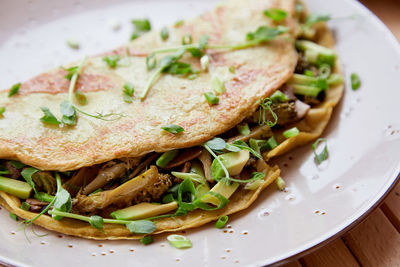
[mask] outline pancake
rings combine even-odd
[[[99,110],[99,102],[105,108],[101,111],[123,113],[124,117],[114,121],[102,121],[80,115],[75,127],[63,127],[43,125],[39,119],[42,115],[38,107],[44,105],[56,111],[60,102],[66,98],[69,82],[64,78],[65,70],[53,70],[22,84],[19,94],[9,100],[6,92],[0,94],[0,106],[5,105],[7,110],[0,124],[8,133],[0,133],[0,157],[7,163],[11,158],[37,168],[43,173],[59,173],[63,176],[63,187],[69,191],[73,199],[71,212],[86,216],[100,215],[107,219],[113,211],[143,202],[162,202],[162,197],[144,198],[139,201],[130,199],[121,206],[121,202],[108,200],[112,205],[100,206],[96,202],[110,192],[142,177],[153,170],[160,171],[160,177],[171,180],[165,188],[169,190],[175,185],[181,185],[182,181],[173,177],[172,170],[188,173],[186,162],[193,166],[200,160],[203,165],[205,184],[215,187],[221,182],[213,176],[209,179],[204,158],[204,142],[214,137],[222,138],[229,144],[234,145],[235,140],[249,141],[249,136],[259,139],[275,137],[277,146],[262,152],[258,160],[253,152],[237,174],[228,173],[240,180],[248,178],[250,171],[265,174],[257,187],[249,189],[246,183],[237,187],[224,207],[213,210],[195,209],[184,215],[154,219],[155,229],[152,234],[177,231],[197,227],[219,218],[248,208],[265,188],[276,180],[280,174],[278,166],[269,166],[269,160],[316,139],[322,134],[330,119],[334,108],[341,99],[344,87],[342,82],[331,85],[326,91],[323,99],[312,105],[301,118],[282,123],[282,117],[278,116],[278,126],[257,125],[253,120],[260,110],[260,100],[270,96],[278,89],[284,92],[290,87],[290,80],[299,62],[299,56],[294,44],[299,35],[299,18],[294,9],[295,1],[230,1],[215,10],[186,23],[180,28],[170,27],[170,40],[162,42],[157,32],[144,35],[126,46],[106,54],[123,54],[129,50],[131,65],[110,70],[101,59],[105,56],[90,57],[78,82],[78,89],[86,93],[90,103],[83,108],[93,113]],[[194,80],[172,75],[164,75],[154,84],[144,102],[134,98],[130,105],[122,101],[122,87],[128,81],[133,83],[139,95],[151,73],[146,71],[145,57],[158,47],[172,47],[180,44],[181,37],[189,31],[196,41],[204,34],[210,35],[210,44],[243,42],[243,36],[262,25],[277,26],[275,22],[266,19],[260,11],[271,8],[285,9],[289,14],[284,23],[290,30],[285,36],[262,45],[234,51],[207,50],[211,58],[209,72],[203,72]],[[57,220],[45,214],[36,219],[34,223],[50,230],[70,235],[93,239],[139,239],[145,235],[130,232],[124,225],[107,223],[99,230],[84,221],[68,218]],[[95,189],[87,190],[99,174],[119,165],[129,165],[127,174],[116,177],[117,185],[110,182],[97,187],[105,190],[91,195]],[[21,199],[0,190],[0,204],[20,217],[28,220],[37,216],[37,212],[27,211],[21,208]],[[159,153],[176,149],[183,155],[188,152],[194,156],[180,165],[159,167],[155,160]],[[220,95],[219,105],[209,105],[202,94],[211,90],[212,79],[217,76],[225,81],[226,92]],[[334,41],[331,33],[324,23],[320,23],[313,41],[327,48],[334,49]],[[184,132],[174,135],[161,130],[161,125],[176,124],[184,127]],[[252,125],[247,136],[239,133],[236,126],[240,123]],[[84,175],[92,178],[72,190],[69,186]],[[298,135],[286,139],[283,133],[294,126],[300,131]],[[343,75],[337,57],[332,74]],[[198,66],[200,60],[188,56],[182,60]],[[233,74],[228,70],[230,66],[236,66]],[[146,166],[142,171],[134,171],[142,165]],[[150,184],[156,189],[164,184]],[[215,153],[225,154],[216,148]],[[163,190],[163,197],[170,191]],[[26,125],[25,130],[17,125]],[[60,173],[69,170],[71,174]],[[261,130],[261,134],[254,135]]]

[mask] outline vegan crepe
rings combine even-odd
[[[295,1],[246,1],[231,1],[217,9],[185,24],[181,29],[170,28],[170,39],[165,43],[161,42],[157,33],[150,33],[129,44],[132,66],[110,70],[102,61],[102,57],[90,59],[78,83],[79,90],[88,92],[89,104],[84,108],[93,112],[98,111],[101,102],[105,112],[122,112],[128,116],[113,122],[106,122],[80,116],[76,126],[68,129],[44,126],[39,120],[41,114],[38,106],[45,105],[56,111],[60,102],[65,98],[69,81],[64,79],[65,72],[57,70],[42,75],[22,85],[19,96],[9,100],[4,93],[0,98],[0,106],[5,105],[8,113],[0,122],[0,128],[6,125],[12,129],[6,134],[0,133],[0,158],[16,159],[42,170],[54,170],[58,171],[73,170],[124,157],[138,157],[153,151],[160,152],[199,145],[220,133],[227,140],[236,140],[237,136],[225,133],[241,122],[255,115],[261,99],[271,95],[275,90],[280,89],[285,92],[286,83],[292,75],[299,60],[291,38],[272,41],[268,44],[237,51],[210,51],[211,60],[209,73],[202,73],[193,81],[170,75],[163,76],[152,88],[144,102],[134,100],[133,104],[126,104],[121,101],[121,88],[126,81],[131,81],[139,92],[150,75],[146,70],[143,55],[147,55],[153,48],[177,45],[185,33],[190,32],[195,39],[206,33],[211,36],[210,43],[241,42],[246,33],[271,22],[262,16],[262,10],[274,7],[289,11],[284,25],[291,28],[290,35],[296,37],[298,30],[294,10]],[[268,136],[274,136],[279,145],[262,153],[264,160],[274,157],[317,138],[327,125],[334,106],[340,101],[344,86],[340,83],[329,87],[323,100],[313,105],[301,119],[276,128],[269,129]],[[155,232],[176,231],[199,226],[218,218],[247,208],[258,196],[260,192],[280,175],[278,167],[269,167],[265,161],[253,158],[252,168],[265,174],[263,181],[257,188],[250,190],[241,185],[229,199],[229,203],[223,208],[211,211],[197,209],[183,216],[157,219]],[[102,232],[85,222],[67,218],[57,221],[43,214],[35,223],[51,230],[71,235],[96,239],[137,239],[144,235],[131,233],[124,225],[105,224]],[[226,81],[226,93],[222,94],[218,105],[211,106],[204,100],[203,93],[209,91],[213,74]],[[22,210],[20,198],[0,191],[0,203],[21,218],[32,219],[38,213]],[[333,48],[334,44],[331,34],[324,25],[320,25],[314,41],[326,47]],[[178,135],[167,134],[160,130],[161,126],[172,123],[183,126],[185,131]],[[293,126],[300,130],[299,135],[286,139],[282,133]],[[198,64],[198,59],[187,57],[183,61]],[[332,73],[341,74],[337,61]],[[229,73],[228,66],[236,66],[235,74]],[[22,130],[18,126],[22,123],[32,128]],[[123,55],[124,47],[115,51]],[[248,139],[238,134],[243,141]]]
[[[103,56],[90,57],[78,82],[77,90],[87,93],[88,102],[84,110],[91,113],[119,113],[125,116],[120,119],[112,122],[98,120],[80,115],[78,124],[72,128],[43,125],[39,119],[42,115],[41,106],[48,107],[57,117],[60,103],[67,98],[69,81],[64,78],[67,72],[59,68],[40,75],[22,84],[19,95],[11,99],[7,97],[8,92],[0,92],[0,106],[5,106],[7,111],[0,123],[0,158],[15,159],[42,170],[66,171],[105,162],[116,158],[141,156],[153,151],[160,152],[198,145],[231,128],[255,111],[259,103],[259,99],[269,95],[283,84],[293,73],[297,60],[297,56],[293,44],[294,38],[275,40],[266,45],[236,51],[220,52],[211,54],[209,72],[202,73],[193,81],[174,75],[164,75],[154,84],[145,100],[141,101],[137,98],[131,104],[123,103],[121,95],[124,84],[128,81],[133,84],[138,95],[143,91],[146,83],[152,73],[147,71],[145,61],[148,54],[156,48],[180,45],[183,36],[189,32],[196,41],[204,34],[208,34],[212,44],[234,44],[243,42],[247,33],[263,25],[273,26],[262,13],[263,9],[276,8],[284,9],[289,13],[288,26],[293,33],[296,29],[294,15],[295,1],[231,1],[213,11],[191,21],[187,21],[181,28],[170,28],[170,37],[166,43],[162,41],[157,30],[144,36],[128,45],[131,62],[130,66],[111,69],[103,60]],[[210,106],[204,98],[204,93],[212,90],[211,86],[212,76],[225,81],[226,92],[220,96],[220,105]],[[181,125],[185,130],[180,136],[167,135],[160,127],[169,124]],[[188,56],[182,60],[199,68],[199,60]],[[236,66],[235,75],[228,71],[229,66]],[[124,47],[117,50],[123,56],[128,50]]]

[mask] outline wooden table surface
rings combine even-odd
[[[353,266],[391,267],[400,266],[400,182],[380,206],[371,213],[365,220],[345,234],[312,253],[284,265],[286,267],[317,267],[321,266],[325,267],[338,266],[342,267]],[[365,5],[372,11],[390,28],[400,42],[400,0],[360,0]]]

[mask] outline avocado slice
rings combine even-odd
[[[239,186],[239,183],[235,182],[231,183],[230,184],[223,180],[221,180],[209,191],[213,192],[218,193],[225,197],[225,198],[229,199]],[[211,195],[207,195],[202,198],[202,202],[210,203],[217,206],[219,205],[219,200],[215,197]]]
[[[4,177],[0,177],[0,191],[3,191],[20,198],[25,199],[29,198],[30,194],[31,194],[32,190],[31,186],[28,183],[17,180]]]
[[[220,155],[218,157],[226,168],[231,176],[240,174],[250,157],[249,151],[247,150],[242,150],[238,152],[231,152]],[[225,176],[224,172],[221,166],[218,161],[214,159],[211,167],[212,175],[213,179],[216,180],[220,178]]]
[[[177,209],[178,205],[176,201],[165,204],[141,203],[126,208],[114,211],[110,215],[114,218],[120,220],[132,220],[143,219],[164,214]]]

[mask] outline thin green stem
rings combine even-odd
[[[163,70],[163,68],[159,68],[158,70],[154,72],[148,81],[144,91],[142,93],[140,97],[141,101],[143,101],[146,97],[153,83],[158,79],[161,74]]]
[[[86,55],[81,61],[79,65],[78,64],[78,68],[76,71],[72,76],[70,82],[68,93],[68,99],[71,103],[72,105],[73,101],[73,97],[77,80],[82,70],[84,65],[86,64],[87,59]]]
[[[223,170],[225,174],[225,178],[229,178],[227,179],[231,178],[229,177],[229,173],[225,166],[214,152],[205,144],[203,145],[206,150],[217,160]]]

